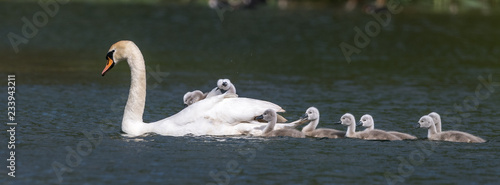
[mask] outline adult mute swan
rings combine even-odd
[[[439,133],[437,132],[436,127],[436,126],[432,117],[428,115],[424,115],[426,116],[421,117],[417,125],[415,126],[422,128],[427,128],[428,130],[428,139],[431,140],[437,140],[455,142],[479,143],[483,143],[486,142],[485,140],[476,136],[472,135],[471,134],[459,131],[443,131]]]
[[[369,131],[370,130],[375,130],[374,125],[374,121],[372,116],[368,114],[365,114],[360,118],[360,122],[364,128],[365,126],[366,128],[365,130]],[[394,135],[404,140],[407,139],[411,140],[416,139],[418,138],[412,135],[395,131],[384,131],[386,132]]]
[[[367,140],[402,140],[398,137],[383,131],[378,130],[374,130],[357,132],[355,131],[356,127],[356,123],[355,118],[352,114],[348,113],[345,113],[341,118],[339,123],[347,127],[346,137],[353,138],[357,138]]]
[[[274,130],[277,120],[277,116],[276,112],[272,109],[268,109],[261,115],[256,118],[257,119],[262,119],[268,121],[268,125],[265,128],[261,136],[268,137],[286,136],[291,137],[301,138],[305,138],[305,135],[301,132],[295,129],[291,129],[285,128]]]
[[[277,112],[285,112],[281,107],[273,103],[265,101],[247,98],[235,98],[235,94],[225,94],[207,98],[196,103],[167,118],[151,123],[144,123],[143,118],[146,96],[146,69],[144,59],[141,52],[134,42],[125,40],[116,43],[111,46],[106,56],[107,62],[102,74],[103,77],[114,66],[123,60],[127,61],[131,72],[131,82],[128,99],[124,110],[122,122],[122,131],[126,133],[130,136],[139,136],[148,133],[156,133],[161,135],[182,136],[187,134],[200,135],[239,135],[243,132],[249,132],[253,130],[256,125],[246,124],[235,127],[241,123],[250,122],[266,110],[271,109]]]
[[[320,114],[318,109],[314,107],[311,107],[307,109],[305,113],[302,117],[303,120],[310,121],[310,123],[302,128],[302,134],[303,132],[306,136],[313,137],[324,138],[322,137],[333,138],[341,138],[345,137],[345,132],[333,129],[323,128],[316,129],[316,128],[319,123]]]

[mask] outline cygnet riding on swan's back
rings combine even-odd
[[[236,94],[236,89],[234,85],[234,83],[233,85],[229,79],[219,79],[217,83],[217,87],[222,90],[226,91],[226,93],[231,93]]]
[[[143,118],[146,96],[146,69],[144,59],[142,54],[138,47],[131,41],[119,41],[111,46],[106,57],[107,63],[102,73],[102,77],[117,64],[121,61],[127,61],[131,72],[131,83],[128,98],[123,115],[122,124],[122,131],[129,136],[139,136],[148,133],[156,133],[161,135],[182,136],[187,134],[200,135],[240,135],[244,132],[250,132],[255,129],[255,125],[248,124],[240,125],[238,124],[252,122],[254,118],[266,110],[271,109],[280,112],[285,112],[281,107],[273,103],[256,99],[244,98],[238,98],[233,94],[226,94],[204,99],[167,118],[151,123],[144,123]]]
[[[321,138],[325,137],[330,138],[341,138],[345,137],[345,132],[333,129],[323,128],[316,129],[316,128],[319,123],[320,114],[318,109],[314,107],[311,107],[307,109],[305,113],[301,118],[306,121],[310,121],[310,123],[302,128],[302,134],[303,132],[306,136],[313,137],[317,137]]]
[[[262,115],[257,117],[257,119],[261,119],[265,120],[269,122],[267,126],[265,128],[262,134],[262,136],[267,137],[286,136],[291,137],[301,138],[305,138],[305,135],[301,132],[297,130],[293,129],[288,129],[286,128],[274,130],[275,125],[277,120],[277,115],[275,111],[271,109],[267,109]]]
[[[183,98],[184,104],[188,106],[201,100],[205,99],[206,96],[205,95],[202,91],[198,90],[194,90],[196,91],[187,92],[184,96]]]
[[[436,129],[436,125],[432,117],[428,115],[424,115],[426,116],[421,117],[417,125],[415,126],[422,128],[427,128],[428,130],[428,139],[431,140],[438,140],[443,141],[458,142],[477,143],[481,143],[486,142],[485,140],[476,136],[472,135],[471,134],[459,131],[443,131],[439,133],[438,133]]]
[[[360,125],[361,123],[363,127],[366,127],[365,131],[374,130],[375,130],[374,125],[374,121],[372,116],[368,114],[364,114],[360,119]],[[394,135],[404,140],[405,139],[409,139],[411,140],[416,139],[418,138],[414,136],[409,134],[393,131],[384,131],[386,132]]]
[[[236,94],[236,90],[235,86],[231,83],[229,79],[219,79],[217,83],[217,87],[211,90],[210,92],[204,93],[202,91],[198,90],[193,91],[189,92],[186,93],[183,98],[183,102],[188,106],[193,104],[201,100],[222,94],[221,90],[227,91],[225,92],[227,93],[231,93]]]
[[[357,138],[367,140],[402,140],[398,137],[383,131],[377,130],[373,130],[357,132],[355,131],[356,127],[356,122],[355,118],[352,114],[348,113],[345,113],[341,118],[339,123],[347,127],[346,137],[353,138]]]

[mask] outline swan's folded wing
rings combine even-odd
[[[247,122],[253,120],[257,116],[261,115],[264,111],[268,109],[272,109],[278,112],[282,112],[286,111],[279,106],[273,103],[266,101],[248,98],[227,98],[217,103],[211,108],[206,111],[204,114],[212,119],[220,121],[224,123],[236,124],[242,122]]]

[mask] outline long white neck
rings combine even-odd
[[[307,125],[304,128],[303,126],[302,132],[309,132],[314,131],[319,123],[319,119],[319,118],[312,121]]]
[[[269,133],[274,130],[275,125],[277,121],[277,117],[274,117],[268,124],[265,128],[263,132],[265,134]]]
[[[146,96],[146,72],[144,59],[138,47],[130,48],[130,55],[127,61],[129,65],[131,72],[131,84],[128,99],[125,108],[122,123],[122,130],[126,133],[134,135],[141,135],[147,132],[145,129],[145,125],[143,121],[143,115],[145,106]]]
[[[356,129],[356,125],[355,123],[351,123],[348,127],[347,129],[346,136],[349,137],[353,137],[355,134]]]
[[[431,127],[428,128],[428,138],[429,138],[434,135],[438,133],[437,132],[435,124],[431,124]]]

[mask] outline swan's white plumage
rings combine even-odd
[[[240,123],[252,122],[255,116],[262,114],[267,109],[272,109],[278,112],[285,112],[281,107],[273,103],[265,101],[247,98],[236,98],[234,94],[229,94],[217,95],[200,101],[167,118],[151,123],[144,123],[142,119],[145,105],[146,93],[146,73],[144,60],[142,54],[137,46],[131,41],[119,41],[111,46],[108,55],[108,64],[102,74],[103,76],[115,64],[124,60],[128,62],[131,72],[131,83],[128,100],[125,108],[122,123],[122,130],[130,136],[137,136],[151,132],[163,135],[180,136],[188,134],[199,135],[240,135],[242,130],[250,131],[257,126],[250,125],[234,126]],[[109,61],[113,62],[112,66]]]

